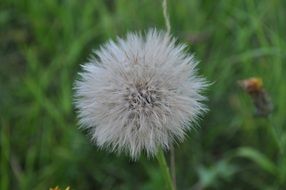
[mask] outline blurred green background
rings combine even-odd
[[[164,20],[162,15],[161,0],[40,0],[0,0],[0,124],[1,128],[0,141],[1,176],[0,189],[43,190],[58,185],[62,188],[70,186],[72,190],[111,189],[127,190],[136,189],[164,189],[164,181],[155,159],[148,160],[144,155],[136,162],[131,161],[129,157],[123,155],[119,156],[102,151],[91,145],[84,131],[78,129],[77,121],[72,103],[72,88],[81,64],[86,61],[93,48],[97,48],[109,39],[118,35],[123,36],[128,31],[144,30],[153,27],[164,29]],[[286,189],[286,104],[286,53],[286,0],[216,0],[169,0],[169,9],[172,31],[179,41],[190,44],[190,49],[201,62],[199,65],[201,74],[214,83],[205,93],[209,99],[207,103],[210,109],[200,122],[200,127],[190,132],[184,143],[176,145],[177,177],[178,190],[185,189],[199,190],[206,189],[254,189],[281,190]],[[274,110],[269,118],[260,118],[253,116],[254,108],[250,97],[237,84],[237,80],[254,76],[261,77],[274,105]]]

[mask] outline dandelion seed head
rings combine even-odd
[[[81,126],[89,130],[93,139],[98,146],[111,151],[121,152],[123,151],[129,153],[132,158],[136,159],[142,152],[146,152],[148,156],[154,156],[159,148],[166,149],[175,141],[181,141],[184,139],[186,132],[190,130],[197,119],[206,109],[202,101],[206,98],[200,93],[207,85],[204,79],[198,76],[196,70],[197,61],[194,59],[193,55],[186,52],[186,45],[182,44],[176,44],[176,40],[166,33],[154,30],[150,30],[144,35],[137,33],[129,33],[126,38],[117,38],[116,41],[110,41],[94,52],[93,56],[88,63],[83,65],[83,70],[80,74],[81,78],[75,82],[75,102]]]

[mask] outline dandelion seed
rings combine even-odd
[[[182,44],[176,44],[176,40],[166,33],[154,30],[150,30],[143,36],[137,33],[129,33],[125,39],[119,38],[115,41],[110,41],[94,52],[94,57],[87,63],[83,65],[83,71],[80,73],[81,79],[75,82],[75,103],[80,121],[82,127],[89,130],[93,139],[98,146],[106,149],[112,151],[120,152],[124,151],[130,154],[132,158],[136,159],[142,152],[146,152],[148,156],[154,156],[159,148],[166,149],[175,141],[181,141],[184,139],[186,132],[192,128],[193,124],[206,110],[202,102],[206,98],[200,94],[207,85],[204,79],[200,77],[196,74],[196,68],[197,62],[192,55],[186,52],[186,45]]]

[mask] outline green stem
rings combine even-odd
[[[156,157],[157,157],[157,159],[159,163],[160,168],[164,176],[166,182],[167,188],[169,190],[174,190],[174,186],[172,182],[172,179],[170,173],[169,168],[166,161],[163,151],[160,149]]]
[[[279,150],[279,152],[283,157],[285,153],[284,150],[284,145],[281,137],[281,133],[280,131],[282,130],[277,129],[277,127],[273,125],[274,121],[273,121],[271,116],[270,116],[266,119],[268,119],[270,126],[267,127],[270,129],[270,133],[272,136],[272,137],[277,145],[277,146]]]
[[[176,171],[175,156],[175,150],[173,145],[171,145],[170,150],[170,168],[172,179],[174,190],[176,190]]]

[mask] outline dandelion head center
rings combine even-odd
[[[146,83],[138,83],[133,86],[134,87],[129,87],[127,88],[128,94],[127,92],[126,100],[128,101],[129,109],[133,110],[135,109],[139,111],[139,110],[151,108],[157,105],[158,105],[158,101],[160,100],[160,94],[158,90],[155,86],[149,85]]]

